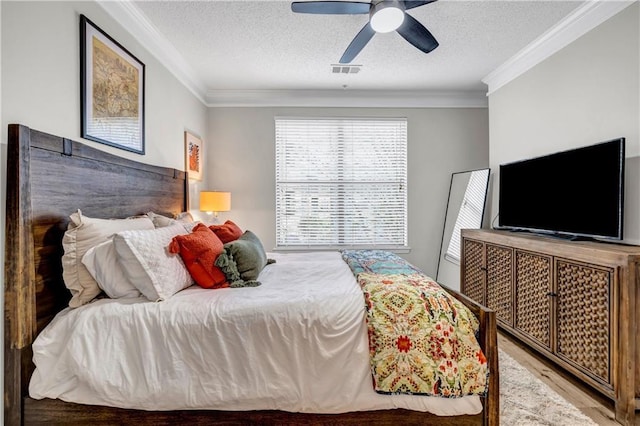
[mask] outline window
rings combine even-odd
[[[328,119],[276,118],[276,246],[281,247],[355,247],[398,248],[407,246],[407,119]]]

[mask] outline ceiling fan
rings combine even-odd
[[[406,40],[421,51],[428,53],[435,49],[439,44],[432,34],[419,22],[404,11],[434,2],[435,0],[372,0],[372,2],[340,1],[319,1],[293,2],[291,6],[292,11],[297,13],[342,15],[343,14],[370,14],[369,21],[354,38],[342,56],[339,62],[344,64],[349,63],[354,59],[377,32],[383,33],[396,31]]]

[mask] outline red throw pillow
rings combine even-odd
[[[185,265],[195,282],[203,288],[223,288],[229,286],[225,276],[221,269],[214,265],[217,258],[224,250],[223,244],[217,236],[204,224],[198,224],[190,234],[175,236],[169,246],[170,253],[179,253]]]
[[[234,222],[228,220],[222,225],[210,225],[209,227],[224,244],[236,240],[242,236],[243,232]]]

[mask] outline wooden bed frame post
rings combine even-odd
[[[499,407],[499,378],[498,355],[496,311],[480,311],[478,317],[480,322],[483,326],[480,332],[480,343],[489,364],[489,385],[490,393],[494,397],[488,397],[483,399],[484,408],[483,413],[485,425],[498,425],[500,412]]]
[[[22,423],[22,403],[23,393],[27,386],[27,373],[30,369],[25,367],[31,362],[31,344],[35,336],[36,324],[34,308],[35,304],[34,284],[35,272],[32,267],[34,260],[34,247],[31,229],[30,176],[29,149],[30,129],[19,125],[9,125],[9,139],[20,143],[10,143],[8,147],[8,157],[19,161],[8,161],[7,167],[6,220],[5,237],[6,253],[15,253],[10,256],[5,256],[5,318],[4,343],[5,347],[4,406],[4,420],[6,425],[18,425]]]

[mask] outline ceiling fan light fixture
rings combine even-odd
[[[371,26],[376,32],[385,33],[393,31],[400,27],[403,23],[405,14],[401,3],[396,0],[391,1],[383,1],[374,5],[371,9],[370,22]]]

